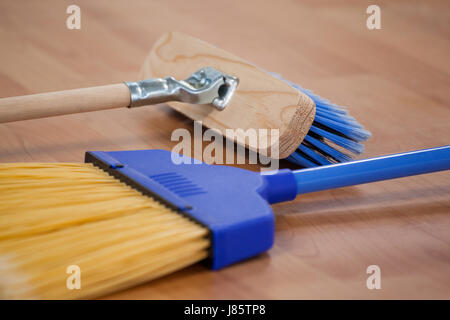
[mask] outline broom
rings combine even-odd
[[[272,246],[274,234],[274,217],[269,204],[291,200],[299,194],[450,169],[450,146],[345,163],[293,171],[285,169],[269,174],[261,174],[233,167],[202,164],[189,165],[191,158],[181,164],[173,164],[170,151],[151,150],[86,153],[86,163],[47,164],[43,163],[0,164],[0,294],[3,299],[68,299],[96,297],[157,278],[203,260],[215,270],[264,252]],[[79,270],[79,287],[71,288],[68,278],[73,267]]]
[[[177,32],[170,32],[158,39],[144,62],[139,78],[148,80],[88,88],[5,98],[0,99],[0,123],[74,113],[125,107],[135,107],[166,102],[173,108],[194,120],[201,121],[206,127],[213,128],[227,138],[265,156],[278,159],[286,159],[300,166],[309,167],[349,161],[355,155],[361,154],[364,150],[362,143],[370,137],[370,133],[341,107],[272,73],[267,72],[227,52],[200,40]],[[267,129],[267,145],[262,145],[260,139],[246,139],[245,134],[236,134],[236,129],[244,132],[255,129]],[[192,74],[193,70],[199,70]],[[174,79],[186,79],[178,81]]]

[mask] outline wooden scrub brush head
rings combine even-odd
[[[335,105],[313,93],[283,79],[279,76],[265,71],[232,54],[195,38],[176,32],[170,32],[162,36],[155,44],[146,59],[140,73],[140,78],[149,80],[96,87],[0,99],[0,123],[41,117],[122,107],[133,107],[166,102],[173,108],[194,120],[200,121],[207,127],[217,130],[225,137],[252,150],[274,158],[285,158],[299,165],[306,167],[349,161],[352,154],[362,153],[364,149],[362,143],[371,135],[343,108]],[[253,130],[266,129],[266,138],[269,143],[262,147],[259,138],[255,142],[227,129]],[[271,136],[274,131],[277,137]],[[186,79],[180,81],[174,79]]]

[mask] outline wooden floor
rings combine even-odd
[[[68,30],[65,25],[67,6],[74,1],[0,1],[0,96],[4,97],[91,86],[134,80],[147,53],[156,39],[166,31],[177,30],[201,38],[314,91],[336,103],[348,106],[352,114],[374,134],[366,145],[366,157],[450,144],[450,5],[448,1],[376,1],[381,8],[381,30],[367,30],[366,25],[366,8],[373,1],[278,1],[269,3],[265,1],[124,1],[76,1],[82,12],[81,30]],[[281,299],[326,298],[413,298],[450,298],[450,171],[305,195],[290,203],[275,205],[276,238],[274,247],[267,253],[217,272],[198,265],[153,282],[106,297],[125,299],[211,299],[234,298]],[[192,130],[192,122],[163,105],[133,110],[114,110],[28,121],[0,125],[0,162],[48,161],[82,161],[85,150],[114,150],[156,148],[171,149],[176,142],[170,142],[171,132],[178,127]],[[368,290],[366,267],[377,264],[381,269],[381,290]]]

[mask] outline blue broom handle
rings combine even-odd
[[[421,174],[445,170],[450,169],[450,145],[446,146],[391,155],[374,158],[324,166],[298,170],[293,171],[297,184],[297,194],[301,194],[318,191],[360,184]]]

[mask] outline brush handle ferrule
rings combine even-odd
[[[194,104],[210,104],[220,111],[224,109],[229,102],[234,93],[239,82],[238,78],[223,73],[215,68],[210,67],[206,67],[200,69],[185,80],[178,81],[172,77],[149,79],[136,82],[125,82],[130,91],[131,97],[130,107],[135,107],[166,102],[173,101],[179,101]]]
[[[175,79],[171,78],[167,78],[163,79],[156,78],[154,79],[150,79],[134,82],[125,82],[130,91],[131,101],[129,107],[136,107],[155,104],[171,101],[178,101],[179,99],[177,93],[177,83]]]

